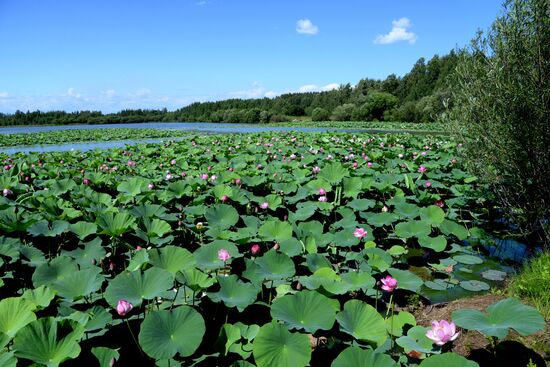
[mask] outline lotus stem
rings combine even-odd
[[[135,344],[138,348],[142,357],[144,356],[143,352],[141,348],[141,347],[137,341],[129,324],[128,319],[125,319],[126,324],[133,340]]]

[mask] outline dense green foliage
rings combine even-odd
[[[255,134],[190,135],[183,141],[102,151],[18,154],[4,159],[0,181],[0,290],[4,298],[0,302],[0,361],[5,364],[94,365],[96,357],[103,366],[114,365],[231,365],[269,367],[319,365],[355,365],[359,359],[372,366],[442,365],[477,366],[474,362],[444,352],[426,337],[427,327],[417,326],[414,316],[406,311],[384,314],[392,301],[404,305],[406,296],[431,289],[446,292],[458,288],[477,293],[491,282],[473,271],[485,258],[463,243],[479,221],[478,203],[482,201],[476,179],[462,170],[455,141],[405,135],[263,133]],[[499,333],[518,326],[505,320],[507,315],[521,307],[510,301],[511,306],[500,307]],[[399,283],[391,296],[381,290],[376,281],[390,274]],[[521,332],[540,330],[540,316],[523,306],[538,323]],[[312,347],[309,335],[330,340]],[[354,234],[359,227],[365,231],[361,238]],[[468,316],[460,315],[468,329]],[[422,278],[415,274],[421,268]]]
[[[410,72],[401,78],[391,74],[385,80],[363,79],[354,86],[346,84],[333,91],[284,94],[274,98],[248,99],[231,99],[215,102],[198,102],[174,111],[160,110],[125,110],[117,113],[105,114],[98,111],[83,111],[70,113],[61,111],[45,112],[38,111],[28,112],[17,111],[13,114],[0,114],[0,125],[69,124],[125,123],[136,122],[163,121],[251,123],[263,123],[289,121],[294,117],[306,117],[314,121],[330,120],[341,121],[397,121],[423,123],[436,121],[450,101],[450,95],[447,84],[448,77],[453,73],[458,58],[455,52],[441,57],[436,55],[427,62],[423,57],[417,61]]]
[[[550,252],[546,252],[537,255],[526,264],[518,274],[514,276],[507,289],[508,293],[512,296],[524,299],[535,306],[547,319],[550,319]]]
[[[550,92],[550,0],[507,0],[505,4],[505,13],[495,21],[487,34],[480,34],[472,43],[471,47],[462,51],[458,68],[454,95],[455,105],[453,117],[466,144],[466,157],[475,173],[491,184],[501,206],[513,225],[518,226],[522,233],[529,241],[550,244]]]

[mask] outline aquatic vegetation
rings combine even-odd
[[[484,202],[475,178],[464,171],[456,159],[458,143],[444,139],[403,135],[266,133],[204,136],[190,133],[184,141],[132,146],[123,149],[4,155],[0,187],[11,192],[0,197],[0,290],[5,297],[0,302],[0,342],[5,363],[35,363],[56,366],[67,360],[89,365],[96,359],[122,365],[214,365],[300,366],[313,365],[352,365],[360,358],[376,366],[423,365],[477,365],[461,357],[440,351],[411,313],[396,307],[412,294],[428,298],[441,294],[482,292],[495,283],[495,274],[486,272],[493,264],[464,242],[482,221],[484,213],[479,204]],[[513,300],[487,309],[487,313],[457,313],[452,321],[458,326],[501,338],[511,328],[526,335],[544,327],[533,311]],[[444,324],[440,341],[456,337]],[[517,316],[536,321],[529,327],[522,327]],[[517,317],[501,317],[513,312]]]

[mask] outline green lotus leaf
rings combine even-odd
[[[62,254],[73,258],[76,262],[81,268],[91,267],[95,266],[94,263],[99,263],[106,255],[106,249],[102,246],[102,242],[100,238],[96,237],[94,240],[80,244],[78,248],[72,251],[62,252]]]
[[[118,301],[122,299],[131,303],[134,307],[139,306],[144,299],[150,300],[160,295],[168,289],[172,287],[174,276],[167,271],[156,267],[153,267],[142,273],[140,271],[130,272],[125,271],[117,275],[114,279],[110,281],[105,291],[105,298],[111,307],[116,308]]]
[[[336,317],[342,331],[352,336],[357,339],[373,342],[378,346],[382,345],[386,340],[388,335],[386,329],[386,324],[384,318],[377,312],[375,308],[364,302],[357,300],[351,300],[345,303],[344,308]]]
[[[256,258],[254,262],[248,261],[246,262],[247,266],[247,270],[243,274],[244,277],[255,282],[266,280],[274,280],[290,278],[295,274],[295,267],[294,263],[286,254],[271,250],[265,253],[263,256]]]
[[[459,284],[463,289],[476,292],[489,290],[490,289],[490,285],[484,282],[476,280],[470,280],[466,281],[461,281]]]
[[[37,318],[33,311],[36,307],[34,303],[21,297],[12,297],[10,298],[6,298],[0,301],[0,332],[5,334],[10,338],[16,335],[19,330]]]
[[[356,291],[361,290],[365,292],[373,287],[375,283],[375,280],[369,273],[360,271],[351,271],[347,273],[341,274],[341,278],[343,282],[347,284],[350,291]]]
[[[386,319],[386,325],[388,333],[394,336],[399,337],[403,335],[403,329],[405,325],[416,326],[416,320],[414,316],[410,312],[402,311],[398,313],[391,316]]]
[[[388,226],[394,223],[398,218],[397,214],[387,212],[375,213],[368,212],[367,214],[360,216],[366,219],[369,224],[375,227],[379,227]]]
[[[55,296],[55,291],[43,285],[39,287],[34,289],[29,289],[25,291],[21,297],[31,302],[35,305],[35,308],[39,307],[40,308],[44,308],[48,306]]]
[[[414,204],[403,202],[398,202],[400,203],[396,203],[394,209],[394,213],[398,215],[403,218],[412,219],[416,218],[420,213],[420,207]]]
[[[76,182],[71,179],[61,179],[59,180],[55,179],[46,181],[44,186],[49,188],[48,193],[53,196],[59,196],[69,191],[73,190],[76,186]]]
[[[253,343],[253,354],[257,367],[303,367],[309,364],[311,356],[311,347],[307,335],[298,333],[293,333],[288,330],[286,326],[272,322],[261,327],[260,330]]]
[[[332,266],[330,262],[325,255],[316,253],[310,253],[312,254],[308,254],[305,256],[306,262],[308,267],[311,272],[314,272],[321,268],[332,268]]]
[[[355,198],[361,193],[363,184],[363,179],[360,177],[352,177],[350,178],[344,178],[343,181],[343,191],[344,197],[350,197]]]
[[[349,176],[349,171],[340,163],[336,162],[324,166],[321,170],[317,177],[324,179],[332,184],[339,184],[343,178]]]
[[[76,358],[80,353],[81,349],[78,343],[84,334],[84,328],[80,323],[70,320],[65,320],[57,321],[52,317],[43,317],[28,324],[18,332],[14,339],[13,349],[17,358],[24,358],[49,367],[58,367],[64,360]]]
[[[115,361],[119,359],[119,354],[118,349],[112,349],[104,347],[95,347],[91,349],[92,354],[97,358],[98,362],[99,360],[100,367],[112,367]]]
[[[21,243],[19,239],[0,236],[0,255],[6,257],[10,258],[9,263],[15,262],[19,259],[20,253]]]
[[[148,313],[142,323],[140,332],[138,337],[139,343],[145,353],[155,359],[168,359],[174,357],[178,352],[180,356],[185,357],[194,353],[201,343],[205,330],[205,325],[204,320],[200,314],[191,307],[187,306],[182,306],[169,310],[163,310]]]
[[[220,285],[220,291],[216,293],[209,293],[208,296],[215,302],[223,302],[228,308],[237,307],[239,311],[243,311],[248,306],[255,302],[259,289],[255,284],[241,282],[236,275],[230,275],[226,277],[224,276],[218,277],[218,281]]]
[[[121,212],[114,214],[110,212],[99,215],[96,220],[96,223],[101,230],[100,233],[108,235],[113,237],[117,237],[123,234],[132,230],[135,226],[135,220],[130,213],[126,212]]]
[[[395,234],[400,237],[405,239],[413,237],[424,237],[428,236],[431,232],[431,227],[427,222],[423,221],[410,221],[398,223],[395,227]]]
[[[169,223],[163,220],[155,218],[151,220],[151,219],[147,218],[143,218],[143,226],[146,231],[142,231],[144,235],[145,239],[150,241],[150,238],[161,237],[170,232],[172,229]]]
[[[512,298],[508,298],[489,305],[485,313],[474,309],[463,309],[457,310],[452,313],[452,318],[456,325],[466,329],[479,331],[487,336],[493,336],[501,339],[505,338],[511,328],[517,331],[520,335],[527,336],[545,328],[545,320],[535,308],[522,304],[519,300]]]
[[[397,289],[404,289],[409,290],[414,292],[418,292],[423,284],[423,280],[409,270],[403,270],[392,268],[388,269],[388,271],[391,275],[391,276],[397,280]]]
[[[453,235],[457,237],[461,241],[466,239],[469,235],[469,233],[467,229],[463,226],[453,221],[451,221],[446,219],[440,224],[439,228],[443,234],[448,235],[452,234]]]
[[[368,255],[368,263],[370,266],[379,270],[382,272],[387,270],[393,262],[393,258],[391,256],[388,252],[378,248],[367,248],[362,250],[362,254]]]
[[[126,266],[126,271],[132,272],[141,269],[141,268],[144,264],[149,262],[149,251],[145,249],[141,249],[136,251],[135,252],[129,262],[127,268]]]
[[[403,336],[396,339],[396,343],[404,349],[406,353],[413,351],[425,354],[426,353],[437,354],[441,353],[440,349],[436,346],[432,340],[427,338],[426,333],[431,328],[419,326],[415,326],[409,329],[406,336]]]
[[[447,246],[447,239],[443,236],[432,237],[426,236],[421,236],[423,237],[418,237],[418,242],[420,246],[427,248],[429,248],[437,252],[440,252],[444,251]]]
[[[483,260],[479,257],[471,255],[457,255],[452,257],[453,259],[454,260],[460,263],[468,265],[482,264]]]
[[[358,347],[348,347],[338,355],[338,357],[332,362],[331,367],[398,367],[401,365],[394,361],[391,357],[385,354],[375,352],[371,349],[362,349]]]
[[[190,268],[176,274],[176,279],[181,283],[195,291],[208,288],[215,283],[215,278],[211,277],[205,273],[195,268]]]
[[[222,249],[227,250],[232,258],[238,257],[239,253],[238,248],[231,242],[223,240],[218,240],[212,242],[197,249],[193,254],[195,258],[197,267],[203,270],[212,270],[221,268],[224,266],[224,262],[218,258],[218,251]]]
[[[72,224],[70,224],[68,228],[70,232],[71,232],[75,233],[78,237],[79,239],[84,240],[87,236],[98,233],[97,232],[97,226],[95,223],[91,223],[83,221],[79,221],[79,222]]]
[[[374,207],[377,203],[373,200],[365,199],[355,199],[350,202],[346,205],[353,209],[357,211],[365,211],[369,209]]]
[[[482,272],[481,274],[483,278],[494,281],[502,281],[506,278],[507,274],[506,272],[501,271],[492,269],[488,269],[488,270]]]
[[[266,241],[280,241],[292,238],[292,228],[290,224],[276,219],[271,219],[266,222],[259,228],[258,233],[261,238]]]
[[[50,285],[61,297],[69,299],[74,299],[86,296],[100,289],[104,278],[99,274],[103,271],[98,267],[91,267],[74,272],[70,275],[57,280]]]
[[[70,279],[74,273],[78,271],[78,267],[75,261],[67,256],[62,255],[55,258],[49,263],[45,263],[37,267],[34,272],[32,278],[33,284],[36,288],[42,285],[50,286],[56,282],[68,278]]]
[[[336,300],[332,300],[314,291],[305,290],[292,295],[286,295],[275,300],[271,307],[271,315],[274,319],[285,322],[290,328],[303,329],[307,332],[314,333],[318,330],[329,330],[334,324],[336,312],[339,311],[339,302]]]
[[[424,285],[429,288],[435,290],[441,291],[454,287],[454,285],[450,283],[443,279],[435,279],[432,281],[428,281],[424,282]]]
[[[37,236],[55,237],[66,231],[69,227],[69,223],[62,220],[58,220],[54,221],[50,224],[47,220],[40,220],[31,225],[27,230],[29,234],[36,237]]]
[[[147,189],[148,182],[143,178],[139,177],[134,177],[122,182],[117,186],[117,191],[122,192],[120,193],[126,194],[132,197],[139,195],[142,192]]]
[[[194,267],[196,262],[192,253],[183,248],[169,245],[159,249],[155,249],[148,251],[149,258],[149,262],[153,265],[162,269],[164,269],[175,275],[179,271],[183,271]]]
[[[445,212],[439,207],[435,205],[431,205],[421,209],[420,212],[421,219],[431,225],[436,227],[442,224],[445,217]]]
[[[239,219],[239,215],[236,209],[229,205],[223,204],[219,204],[211,207],[205,212],[205,216],[208,222],[209,226],[216,227],[222,229],[227,229],[233,226],[237,223]]]
[[[441,366],[450,367],[480,367],[477,363],[469,360],[464,357],[454,353],[443,353],[445,354],[433,355],[422,361],[419,367],[443,367]]]
[[[0,366],[5,367],[16,367],[18,361],[14,354],[14,352],[4,352],[0,354]]]

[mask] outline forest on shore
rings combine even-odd
[[[383,80],[364,78],[354,86],[348,83],[330,91],[283,94],[274,98],[244,99],[230,99],[213,102],[196,102],[174,111],[149,109],[124,110],[114,113],[105,114],[100,111],[17,111],[12,114],[0,113],[0,126],[55,124],[87,124],[155,122],[217,122],[240,123],[265,123],[291,121],[295,119],[318,121],[391,121],[425,123],[437,121],[446,108],[452,104],[452,95],[449,82],[458,64],[459,56],[455,50],[444,56],[436,55],[427,61],[422,57],[415,63],[410,72],[401,77],[391,74]]]

